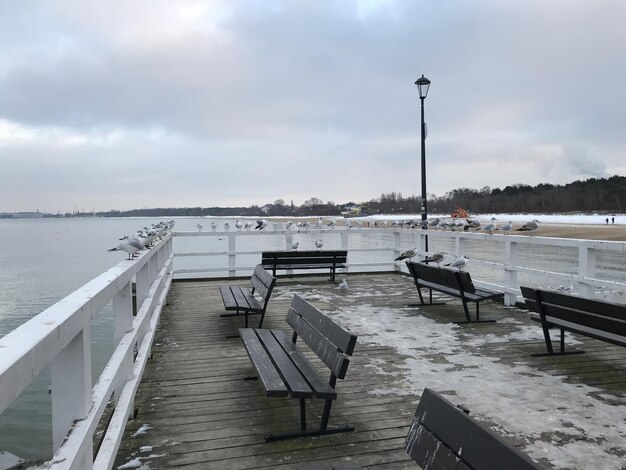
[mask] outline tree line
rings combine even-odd
[[[460,207],[472,213],[542,213],[587,212],[622,213],[626,212],[626,176],[612,176],[608,178],[593,178],[561,185],[541,184],[534,186],[519,184],[493,189],[487,186],[480,189],[461,188],[453,190],[440,197],[433,194],[428,196],[428,213],[450,213]],[[46,214],[47,217],[82,217],[87,216],[110,217],[127,217],[150,216],[157,217],[198,216],[228,217],[237,216],[261,217],[282,216],[337,216],[354,206],[360,207],[360,215],[387,214],[420,214],[421,198],[414,195],[403,197],[401,193],[392,192],[360,204],[351,203],[337,204],[314,197],[297,206],[291,201],[288,205],[283,198],[261,206],[257,205],[246,207],[201,207],[169,208],[146,208],[123,211],[114,210],[101,212],[75,212],[63,214]]]

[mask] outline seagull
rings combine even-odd
[[[466,219],[468,228],[472,228],[476,229],[480,228],[481,225],[479,221],[475,220]]]
[[[248,230],[248,232],[251,228],[253,224],[251,221],[246,221],[244,224],[244,229]]]
[[[257,225],[255,228],[255,230],[263,230],[268,224],[267,220],[263,219],[259,219],[261,220],[257,220]]]
[[[429,226],[435,227],[436,226],[439,224],[440,220],[439,218],[435,218],[435,219],[429,222]]]
[[[237,220],[235,224],[235,228],[236,227],[238,231],[242,229],[243,225],[241,221]]]
[[[225,222],[224,225],[224,231],[229,231],[230,225],[228,222]]]
[[[299,241],[296,241],[292,243],[292,248],[295,252],[297,250],[299,245]]]
[[[532,232],[537,230],[539,221],[536,219],[533,220],[524,224],[521,228],[517,229],[517,231],[527,231]]]
[[[445,221],[441,221],[438,225],[438,227],[444,230],[451,225],[449,223]]]
[[[293,223],[291,220],[287,222],[286,225],[286,229],[289,230],[290,230],[292,225],[293,225]]]
[[[426,263],[427,264],[430,262],[435,262],[438,267],[440,263],[445,257],[445,253],[443,252],[437,252],[430,256],[427,256],[422,262]]]
[[[129,239],[128,235],[119,239],[120,243],[117,247],[106,250],[109,251],[124,251],[129,255],[128,260],[132,260],[135,254],[139,251],[146,248],[141,243],[134,239]]]
[[[499,227],[499,230],[503,231],[506,236],[510,230],[511,232],[512,228],[512,221],[508,221],[507,223]]]
[[[196,226],[199,232],[201,232],[203,227],[204,226],[200,223],[199,222]]]
[[[458,268],[459,272],[465,266],[466,266],[469,260],[466,256],[461,256],[463,257],[457,258],[450,263],[443,265],[445,266],[449,266],[452,268]]]
[[[399,261],[405,259],[410,259],[416,256],[417,254],[417,249],[418,248],[414,247],[413,248],[406,251],[401,254],[395,260],[395,261]]]
[[[490,223],[482,227],[479,227],[477,231],[480,230],[482,230],[489,233],[489,234],[493,234],[492,231],[497,229],[497,226],[495,222],[497,219],[494,217],[492,217]]]
[[[347,229],[351,229],[352,228],[352,224],[349,220],[347,221],[346,221],[345,225]]]
[[[337,289],[343,290],[347,290],[348,288],[348,284],[346,280],[347,279],[343,279],[341,283],[337,286]]]
[[[214,222],[211,223],[211,228],[213,232],[215,232],[217,227],[217,224]]]
[[[318,239],[315,243],[316,249],[317,247],[320,251],[323,246],[323,241],[322,239]]]
[[[428,220],[424,220],[420,222],[419,221],[419,226],[420,225],[422,229],[426,229],[429,225],[430,222]]]
[[[332,219],[331,220],[330,219],[326,225],[329,227],[334,228],[336,225],[336,220]]]

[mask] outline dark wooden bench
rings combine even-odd
[[[300,431],[268,435],[265,439],[269,441],[352,431],[352,426],[329,427],[328,423],[332,402],[337,398],[336,381],[344,378],[355,346],[357,337],[345,330],[308,302],[296,294],[291,304],[286,320],[293,330],[291,339],[285,331],[264,329],[240,329],[240,334],[248,354],[266,391],[267,397],[292,397],[300,400]],[[325,403],[319,429],[307,430],[305,400],[313,398],[322,399]],[[296,341],[299,336],[331,372],[328,380],[324,379],[296,345]]]
[[[488,322],[494,320],[480,320],[479,311],[479,303],[484,300],[499,298],[503,297],[504,293],[496,293],[475,288],[469,273],[431,266],[418,262],[407,261],[406,264],[415,282],[421,305],[433,305],[432,296],[433,290],[461,299],[463,305],[466,318],[466,322],[472,322],[468,306],[468,302],[474,302],[476,305],[476,318],[475,322],[479,322],[483,321]],[[429,289],[429,303],[425,304],[421,289],[424,288]]]
[[[533,355],[571,354],[581,353],[585,351],[577,350],[565,352],[564,332],[568,331],[621,346],[626,347],[626,306],[560,293],[525,287],[520,287],[528,308],[533,314],[533,319],[540,322],[543,329],[544,337],[548,353]],[[553,348],[549,328],[560,328],[560,353],[555,353]]]
[[[330,269],[330,280],[334,283],[336,270],[339,268],[344,268],[347,261],[347,250],[313,250],[309,251],[278,251],[262,252],[262,256],[261,265],[272,272],[275,277],[277,270],[304,269]]]
[[[266,310],[267,305],[276,282],[276,278],[274,277],[259,265],[257,265],[250,280],[250,286],[233,286],[227,285],[218,287],[226,310],[235,310],[235,313],[225,314],[220,315],[223,317],[239,315],[242,313],[245,315],[245,327],[248,328],[248,315],[253,314],[260,314],[259,329],[262,325]],[[256,298],[255,293],[260,297],[260,300]]]
[[[471,470],[490,470],[495,469],[518,470],[534,470],[542,468],[523,453],[508,444],[494,432],[481,426],[463,409],[457,407],[433,390],[426,388],[423,393],[405,442],[405,450],[414,461],[425,470],[446,469]]]

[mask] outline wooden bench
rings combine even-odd
[[[480,320],[479,313],[479,303],[484,300],[499,298],[503,297],[504,293],[496,293],[475,288],[469,273],[443,268],[439,268],[416,262],[407,261],[406,264],[415,282],[421,305],[434,305],[432,298],[432,291],[435,290],[454,297],[460,298],[463,304],[465,314],[466,318],[466,322],[457,322],[460,323],[472,323],[468,306],[468,302],[474,302],[476,305],[476,318],[475,322],[492,322],[495,320]],[[425,303],[421,290],[423,288],[429,289],[429,304]]]
[[[483,427],[471,418],[465,410],[456,406],[431,389],[425,388],[405,441],[405,450],[414,461],[425,470],[443,469],[478,470],[504,469],[509,470],[534,470],[542,468],[523,453],[508,444],[492,431]]]
[[[326,250],[310,251],[280,251],[262,252],[262,256],[261,265],[272,272],[275,277],[277,270],[308,269],[330,269],[330,280],[334,283],[336,270],[339,268],[344,268],[347,261],[347,250],[336,250],[332,251]]]
[[[613,304],[603,301],[584,298],[566,294],[525,287],[520,287],[529,311],[534,312],[533,319],[540,322],[543,329],[544,337],[547,349],[547,354],[533,354],[536,356],[558,354],[571,354],[582,353],[585,351],[579,350],[565,352],[564,331],[568,331],[621,346],[626,347],[626,306]],[[549,329],[555,327],[560,329],[560,353],[554,353]]]
[[[259,265],[257,265],[250,280],[250,287],[246,286],[233,286],[227,285],[218,287],[226,310],[235,310],[235,313],[225,314],[220,315],[223,317],[240,315],[242,312],[245,316],[245,327],[248,328],[248,315],[253,314],[260,314],[259,329],[262,325],[267,305],[276,282],[276,278],[274,277]],[[261,302],[255,297],[255,293],[260,297]]]
[[[329,427],[328,423],[332,402],[337,398],[336,381],[344,378],[355,346],[357,337],[345,330],[308,302],[296,294],[291,304],[286,320],[293,330],[293,334],[290,339],[286,332],[279,330],[257,329],[240,329],[240,334],[248,354],[266,391],[266,397],[292,397],[300,400],[300,431],[268,435],[265,439],[269,441],[352,431],[352,426]],[[305,400],[312,398],[323,399],[325,403],[319,429],[307,430]],[[296,345],[296,341],[299,336],[330,371],[330,378],[326,381]]]

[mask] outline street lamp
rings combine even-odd
[[[431,81],[422,75],[421,77],[416,80],[415,85],[418,87],[419,95],[421,102],[421,211],[422,227],[427,230],[427,225],[425,222],[427,219],[427,209],[426,186],[426,167],[425,150],[426,128],[424,117],[424,101],[428,93],[428,92]],[[428,237],[425,237],[425,251],[428,252]]]

